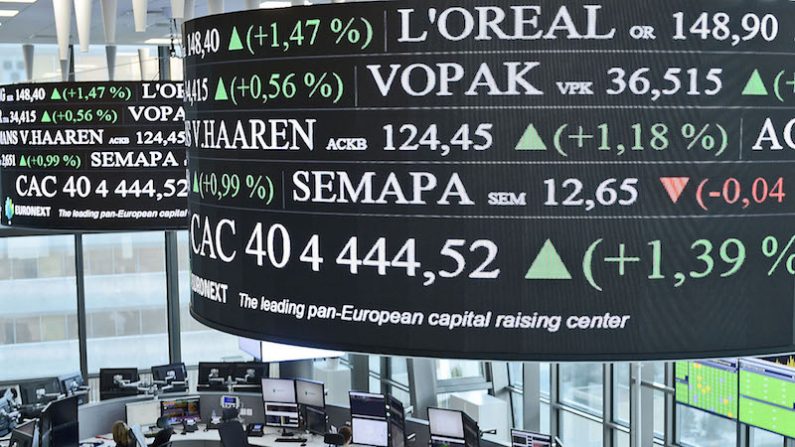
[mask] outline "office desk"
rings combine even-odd
[[[180,429],[171,437],[171,441],[174,447],[221,447],[220,437],[218,430],[205,431],[202,427],[199,431],[182,435]],[[275,431],[267,431],[263,437],[251,437],[247,439],[251,446],[272,447],[299,447],[303,444],[298,443],[276,442],[280,435]],[[326,447],[322,436],[317,435],[301,434],[300,438],[307,438],[306,447]],[[99,442],[103,443],[98,447],[114,447],[115,445],[110,434],[101,437],[84,440],[80,443],[93,442]],[[147,439],[149,443],[153,439]]]

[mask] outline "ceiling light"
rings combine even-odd
[[[145,44],[156,45],[170,45],[172,42],[170,38],[152,38],[148,39],[144,42]]]
[[[30,3],[34,3],[38,0],[0,0],[0,3],[24,3],[28,4]]]
[[[268,9],[279,8],[283,8],[292,6],[292,2],[290,1],[265,1],[259,4],[260,8]]]
[[[0,9],[0,17],[12,17],[16,16],[19,12],[18,10],[4,9]]]

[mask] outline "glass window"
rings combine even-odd
[[[614,407],[614,418],[617,423],[628,426],[630,417],[630,363],[616,363],[613,367],[613,385]]]
[[[615,430],[615,447],[630,447],[630,441],[629,434],[625,432],[619,430]]]
[[[550,395],[550,380],[551,382],[550,363],[540,363],[539,368],[540,393],[542,396],[549,397]]]
[[[510,392],[511,406],[513,413],[513,426],[517,428],[524,428],[524,411],[523,398],[522,394],[515,392]],[[508,368],[508,374],[509,384],[513,387],[523,389],[523,364],[519,362],[510,362],[507,364]]]
[[[561,440],[566,446],[587,447],[602,447],[602,425],[590,420],[566,411],[562,411],[561,414],[560,426]]]
[[[376,355],[369,355],[368,358],[368,362],[370,373],[374,373],[369,376],[369,392],[374,393],[381,393],[381,383],[380,378],[382,373],[381,368],[381,357]]]
[[[751,437],[750,447],[780,447],[784,446],[784,437],[780,435],[770,432],[752,427],[750,427]]]
[[[653,404],[654,408],[653,411],[654,435],[660,438],[664,437],[665,425],[665,393],[656,389],[653,393]]]
[[[0,340],[0,358],[14,360],[3,362],[0,368],[0,381],[4,381],[64,374],[79,370],[79,347],[76,328],[76,293],[74,236],[27,236],[23,237],[0,237]]]
[[[224,361],[247,361],[253,358],[240,350],[238,337],[212,329],[196,321],[190,314],[190,304],[191,292],[189,254],[190,248],[187,231],[180,231],[177,236],[178,248],[180,315],[181,346],[183,362],[190,366],[194,366],[201,362]],[[152,329],[147,327],[147,331]]]
[[[409,386],[409,377],[407,359],[402,357],[389,357],[390,365],[390,379],[408,388]],[[410,394],[407,392],[394,386],[393,385],[390,389],[391,394],[406,405],[410,402]]]
[[[603,371],[602,364],[596,363],[562,363],[559,368],[560,379],[560,399],[562,403],[568,404],[596,415],[602,415],[603,397]]]
[[[477,377],[483,377],[483,372],[482,363],[478,361],[452,360],[448,359],[440,359],[436,361],[437,369],[437,379],[440,380]]]
[[[677,405],[677,427],[678,441],[681,445],[704,447],[727,447],[736,446],[736,429],[737,425],[735,421],[717,416],[695,409],[681,405]]]
[[[166,304],[165,251],[164,232],[142,232],[136,233],[92,234],[83,236],[86,297],[89,371],[93,373],[105,367],[136,367],[147,370],[154,365],[167,363],[169,358],[167,333]]]
[[[549,404],[542,402],[540,405],[540,431],[544,433],[550,433],[550,408]]]

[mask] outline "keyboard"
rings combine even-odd
[[[277,442],[300,443],[306,443],[308,439],[304,438],[297,438],[289,437],[287,438],[277,438],[276,441]]]

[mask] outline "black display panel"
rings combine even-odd
[[[788,222],[795,214],[791,166],[795,159],[795,57],[792,53],[795,30],[785,25],[795,12],[795,4],[784,1],[487,2],[400,1],[323,5],[231,13],[196,19],[185,24],[186,139],[189,159],[192,315],[209,326],[245,337],[322,348],[396,355],[527,360],[615,360],[726,357],[795,351],[795,232]]]
[[[182,84],[170,82],[79,82],[6,85],[0,88],[0,201],[2,205],[1,225],[47,229],[90,230],[135,230],[180,229],[186,227],[188,183],[186,172],[184,117]]]

